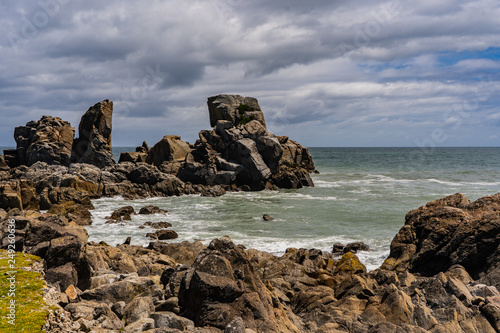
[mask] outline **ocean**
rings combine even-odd
[[[221,197],[212,198],[195,195],[127,201],[122,198],[102,198],[94,201],[93,224],[87,228],[90,241],[104,241],[111,245],[123,243],[128,236],[132,237],[132,245],[147,245],[150,241],[144,234],[154,231],[147,227],[142,230],[138,227],[147,221],[169,221],[180,237],[172,242],[200,240],[207,245],[213,238],[227,235],[238,244],[279,255],[290,247],[331,251],[333,243],[366,242],[372,251],[357,253],[369,270],[379,267],[388,254],[391,240],[404,224],[407,212],[428,202],[458,192],[462,193],[472,200],[500,192],[500,148],[437,148],[424,150],[417,148],[310,148],[317,170],[321,173],[312,175],[316,187],[291,190],[229,193]],[[146,205],[156,205],[169,211],[168,215],[132,216],[132,221],[117,225],[105,225],[105,217],[110,215],[112,211],[126,205],[131,205],[137,210]],[[115,148],[114,153],[118,156],[121,151],[133,151],[133,148]],[[262,219],[263,214],[270,214],[276,220],[267,222]]]

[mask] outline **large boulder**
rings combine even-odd
[[[242,318],[247,328],[260,332],[299,332],[297,328],[289,319],[284,308],[279,303],[257,275],[246,254],[242,249],[234,244],[228,237],[213,240],[208,247],[200,253],[191,267],[182,279],[179,291],[179,304],[185,316],[194,321],[197,327],[208,325],[223,329],[235,319]]]
[[[111,166],[115,164],[112,152],[111,138],[113,106],[113,102],[109,100],[103,100],[90,108],[82,117],[79,126],[79,138],[74,140],[72,162],[92,164],[101,167]]]
[[[209,110],[210,119],[210,123],[212,127],[216,126],[218,121],[223,120],[230,121],[235,126],[241,124],[245,124],[252,120],[256,120],[266,127],[266,125],[263,113],[256,98],[250,97],[243,97],[239,95],[230,95],[223,94],[215,96],[209,97],[207,102]]]
[[[15,162],[8,160],[12,167],[19,165],[31,165],[38,161],[46,162],[47,164],[60,165],[69,165],[71,160],[71,154],[75,129],[71,126],[69,122],[61,120],[61,118],[48,116],[44,116],[38,121],[30,121],[24,126],[15,127],[14,138],[17,144],[16,153],[17,160]]]
[[[157,143],[149,150],[146,160],[146,163],[155,164],[153,165],[160,166],[163,162],[170,161],[183,161],[191,150],[190,146],[187,142],[180,140],[180,136],[176,135],[166,135]]]
[[[399,271],[407,270],[427,276],[447,271],[453,265],[462,265],[472,277],[478,278],[493,274],[499,277],[500,261],[500,194],[484,197],[472,202],[460,193],[434,201],[409,212],[406,216],[406,222],[391,243],[391,251],[389,257],[384,263],[382,268]],[[494,285],[500,286],[499,279]]]

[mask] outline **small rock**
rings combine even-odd
[[[263,220],[268,221],[273,221],[274,219],[274,218],[267,214],[264,214],[263,216]]]
[[[148,206],[143,207],[139,210],[139,214],[144,215],[156,214],[161,213],[168,213],[168,211],[162,209],[157,206],[148,205]]]
[[[147,226],[151,227],[155,229],[160,229],[172,227],[172,224],[168,222],[160,221],[162,222],[155,222],[147,221],[149,222],[145,222],[141,227],[143,227]]]
[[[122,244],[125,245],[130,245],[131,241],[131,237],[127,237],[124,243]]]
[[[343,251],[345,247],[342,243],[334,243],[333,246],[332,250],[332,254],[335,256],[338,256],[343,254]]]
[[[156,230],[155,234],[159,240],[163,240],[174,239],[178,238],[178,235],[175,231],[166,229]]]
[[[370,247],[366,244],[362,242],[353,242],[355,243],[350,243],[345,246],[343,250],[343,253],[352,252],[352,253],[356,253],[359,251],[370,251]]]
[[[127,304],[123,301],[118,301],[112,305],[111,310],[121,319],[123,318],[124,312],[126,305]]]
[[[186,318],[179,316],[174,313],[170,312],[154,312],[151,316],[155,323],[155,327],[159,328],[164,327],[169,328],[178,329],[182,331],[188,330],[194,328],[194,322]]]
[[[74,285],[70,285],[65,291],[66,296],[67,295],[69,302],[72,302],[78,299],[78,292],[77,287],[76,289]]]

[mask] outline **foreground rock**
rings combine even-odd
[[[353,252],[344,249],[339,260],[336,254],[313,249],[288,249],[282,257],[236,245],[227,237],[213,240],[207,248],[199,242],[166,243],[153,241],[148,248],[123,244],[116,247],[88,242],[85,230],[63,216],[14,208],[7,212],[0,210],[0,225],[4,249],[9,243],[6,233],[8,220],[16,220],[15,248],[42,257],[45,262],[45,278],[59,296],[59,317],[50,316],[47,327],[58,327],[58,318],[65,318],[65,325],[71,323],[73,331],[112,331],[137,332],[154,329],[158,332],[244,332],[377,332],[498,332],[500,320],[500,294],[497,290],[500,273],[498,251],[500,244],[498,221],[500,194],[486,197],[473,202],[458,194],[429,203],[408,213],[406,224],[391,243],[391,255],[379,269],[369,273]],[[428,266],[419,264],[425,254]],[[362,244],[355,244],[349,248],[363,248]],[[118,212],[132,211],[126,207]]]

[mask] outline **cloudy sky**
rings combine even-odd
[[[77,127],[80,117],[91,105],[106,98],[114,101],[113,146],[137,146],[145,140],[151,145],[167,134],[179,134],[184,140],[195,142],[199,130],[210,128],[206,101],[207,97],[221,93],[230,93],[256,97],[265,114],[269,129],[277,135],[287,135],[307,146],[500,146],[500,2],[493,0],[412,0],[406,1],[348,0],[282,0],[266,1],[221,0],[161,1],[41,0],[37,1],[1,0],[0,5],[0,115],[0,145],[14,146],[13,128],[47,114],[60,117]]]

